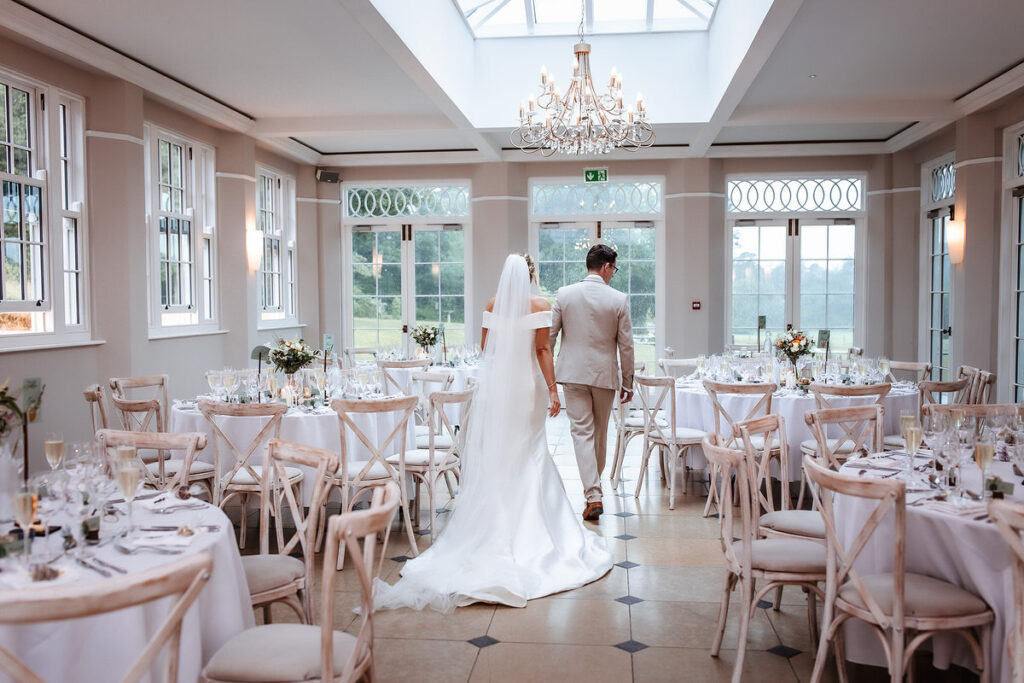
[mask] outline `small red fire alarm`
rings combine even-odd
[[[699,301],[692,301],[692,309],[695,310],[701,310],[701,302]]]

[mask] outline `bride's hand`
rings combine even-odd
[[[557,386],[556,386],[549,389],[549,417],[553,418],[558,416],[561,410],[561,406],[558,394]]]

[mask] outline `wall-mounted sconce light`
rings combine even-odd
[[[963,261],[965,241],[965,220],[949,220],[946,224],[946,239],[951,264],[960,265]]]
[[[248,265],[251,272],[257,272],[261,265],[264,240],[264,233],[257,230],[248,230],[246,234],[246,248]]]

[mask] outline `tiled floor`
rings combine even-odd
[[[702,482],[691,481],[684,496],[677,491],[677,509],[669,511],[667,493],[653,459],[639,502],[633,496],[640,463],[640,441],[635,439],[625,464],[623,482],[616,492],[605,481],[604,514],[599,524],[588,524],[607,538],[619,562],[605,578],[576,590],[532,601],[524,609],[478,605],[458,609],[454,615],[402,610],[375,614],[377,675],[380,681],[556,681],[560,682],[730,680],[737,633],[735,599],[721,657],[712,659],[709,654],[724,576],[716,518],[701,518],[706,490]],[[744,681],[807,681],[814,660],[806,626],[806,609],[802,592],[786,591],[781,611],[759,609],[751,626],[744,668]],[[573,506],[582,511],[584,500],[565,415],[548,422],[548,441]],[[351,610],[360,600],[355,575],[347,568],[338,579],[335,626],[354,630],[358,622]],[[410,553],[396,526],[386,555],[399,558]],[[401,563],[387,559],[381,577],[390,582],[397,579]],[[275,619],[292,620],[285,607],[274,607]],[[421,550],[429,544],[428,536],[419,537]],[[830,665],[827,680],[831,680],[835,670]]]

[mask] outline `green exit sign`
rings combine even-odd
[[[608,168],[594,168],[592,169],[585,169],[584,176],[586,183],[594,182],[608,182]]]

